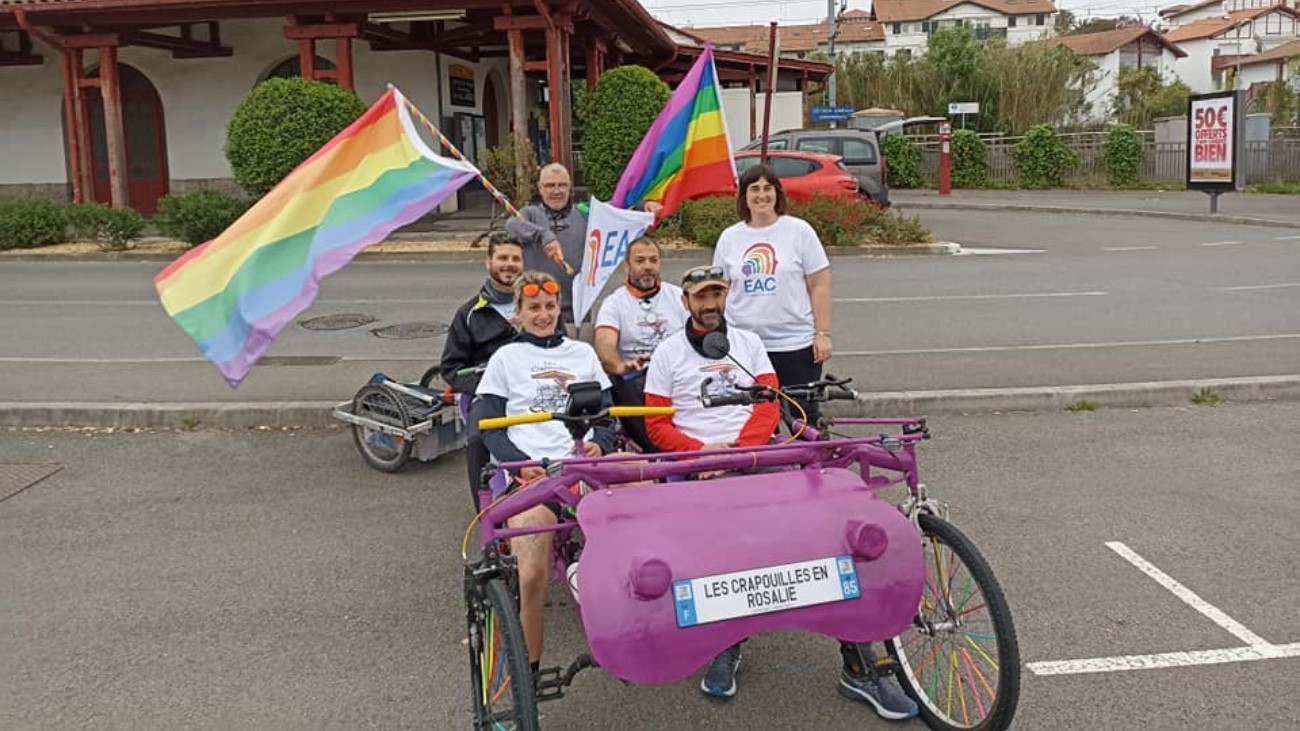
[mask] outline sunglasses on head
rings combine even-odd
[[[691,283],[697,283],[710,280],[725,280],[725,270],[719,266],[713,266],[711,267],[694,269],[685,274],[684,281]]]
[[[521,290],[522,294],[526,297],[536,297],[540,292],[544,292],[554,295],[559,294],[560,288],[557,282],[550,279],[539,284],[531,282],[522,285]]]

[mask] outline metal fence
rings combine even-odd
[[[1267,141],[1249,142],[1244,145],[1244,162],[1246,183],[1283,182],[1300,182],[1300,138],[1278,137]],[[1186,177],[1186,143],[1155,142],[1152,132],[1141,132],[1145,154],[1139,170],[1140,180],[1150,183],[1182,184]],[[1105,132],[1061,134],[1062,141],[1079,154],[1079,164],[1065,175],[1064,182],[1069,185],[1102,185],[1107,180],[1103,157]],[[984,139],[990,183],[1011,185],[1019,182],[1012,152],[1022,137],[989,137]],[[911,138],[922,148],[923,173],[930,181],[938,178],[938,140],[933,136]]]

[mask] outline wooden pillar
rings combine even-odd
[[[562,122],[562,145],[560,159],[566,166],[572,168],[573,161],[572,150],[572,116],[573,112],[572,97],[572,67],[571,44],[572,34],[562,26],[557,26],[558,44],[558,56],[560,72],[559,86],[561,107],[560,118]]]
[[[338,37],[335,39],[336,49],[337,71],[337,82],[340,87],[354,92],[353,52],[352,39],[348,37]]]
[[[512,134],[519,137],[527,138],[528,126],[528,118],[526,80],[524,69],[525,54],[522,30],[511,30],[507,32],[509,49],[510,114]]]
[[[86,94],[85,90],[90,82],[98,83],[98,79],[89,80],[85,78],[84,63],[84,51],[80,49],[72,49],[73,65],[76,70],[77,88],[74,102],[78,125],[76,129],[77,140],[79,144],[80,170],[84,201],[88,202],[94,199],[94,171],[91,146],[90,117],[88,111]]]
[[[757,139],[757,79],[754,66],[751,62],[749,66],[749,140]]]
[[[551,160],[567,167],[573,163],[568,132],[569,120],[569,87],[568,60],[564,52],[568,46],[567,31],[557,25],[546,28],[546,86],[550,92]]]
[[[72,202],[78,204],[86,202],[80,139],[81,124],[79,112],[81,91],[78,83],[81,75],[81,51],[65,48],[61,51],[64,91],[64,99],[65,147],[68,157],[69,176],[72,190]]]
[[[806,69],[802,73],[801,83],[802,107],[802,126],[806,128],[811,127],[811,122],[809,104],[809,91],[808,87],[809,83],[808,73]]]
[[[314,39],[308,38],[300,38],[298,42],[299,48],[300,76],[305,79],[316,79],[315,60],[315,43]]]
[[[104,106],[104,115],[111,200],[111,205],[116,208],[128,207],[130,202],[127,180],[127,167],[121,90],[116,46],[100,46],[99,51],[101,90]]]
[[[587,88],[589,92],[593,92],[600,76],[603,75],[605,69],[606,47],[602,40],[592,40],[588,39],[585,46],[586,62]]]

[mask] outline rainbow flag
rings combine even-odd
[[[218,237],[187,252],[155,277],[155,286],[165,310],[197,343],[205,356],[214,363],[233,388],[241,382],[287,324],[312,304],[321,279],[345,266],[360,250],[385,239],[392,231],[423,216],[479,173],[472,165],[436,155],[417,134],[406,99],[392,87],[366,113],[313,154]]]
[[[721,102],[720,90],[711,43],[706,43],[704,51],[674,92],[638,147],[625,169],[617,186],[612,202],[615,207],[624,208],[655,200],[665,206],[661,216],[668,216],[685,200],[712,194],[734,193],[736,185],[735,169]]]

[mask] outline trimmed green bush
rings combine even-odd
[[[954,132],[952,142],[952,185],[957,188],[985,188],[988,184],[988,170],[986,146],[976,131],[963,129]]]
[[[679,209],[681,217],[680,227],[683,237],[705,247],[714,247],[722,232],[728,227],[737,222],[736,213],[736,199],[731,196],[711,196],[703,198],[685,201]]]
[[[254,88],[237,109],[228,126],[225,153],[238,183],[253,196],[262,197],[300,164],[364,113],[367,107],[355,93],[331,84],[294,77],[268,79]]]
[[[66,213],[63,207],[47,200],[0,200],[0,250],[34,248],[65,242],[68,223]]]
[[[113,208],[102,203],[93,202],[70,206],[65,210],[73,238],[80,240],[94,241],[102,250],[119,251],[129,248],[131,244],[142,236],[146,225],[144,217],[132,208]]]
[[[630,65],[611,69],[601,76],[593,93],[586,98],[582,111],[584,126],[584,144],[582,154],[583,179],[592,196],[607,201],[612,197],[620,177],[633,154],[671,94],[669,87],[650,70],[640,66]]]
[[[859,246],[867,242],[873,227],[885,214],[883,210],[863,200],[849,200],[816,194],[811,201],[790,203],[789,213],[808,222],[816,232],[823,245],[828,247]]]
[[[894,188],[923,188],[924,181],[922,173],[922,154],[920,148],[909,139],[899,134],[891,134],[883,137],[881,141],[881,150],[888,165],[888,185]]]
[[[927,243],[932,241],[931,233],[920,221],[919,216],[907,216],[894,211],[890,211],[871,225],[871,236],[876,243],[896,246]]]
[[[1103,144],[1103,161],[1108,183],[1116,187],[1135,187],[1139,182],[1139,169],[1145,155],[1144,145],[1132,126],[1118,123],[1110,128]]]
[[[186,194],[167,196],[160,200],[154,222],[162,234],[185,242],[193,246],[214,239],[247,211],[252,203],[214,190],[198,190]]]
[[[1031,129],[1013,150],[1013,161],[1018,171],[1022,186],[1026,188],[1035,189],[1060,187],[1066,174],[1079,163],[1079,154],[1065,145],[1058,135],[1056,129],[1049,125],[1038,125]]]

